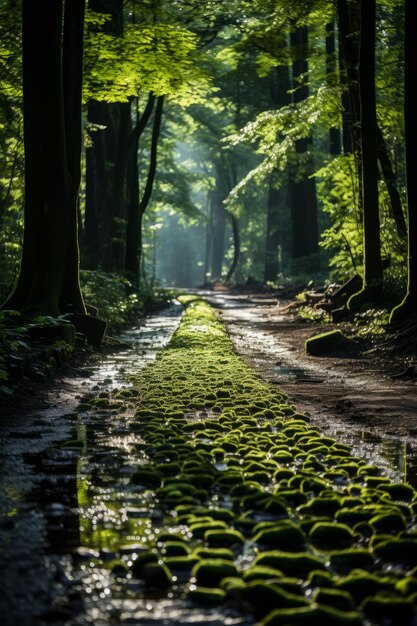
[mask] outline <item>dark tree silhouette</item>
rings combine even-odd
[[[375,73],[376,10],[376,0],[361,0],[360,27],[359,78],[360,121],[361,127],[362,189],[363,229],[364,233],[363,240],[364,273],[362,289],[351,297],[348,304],[350,308],[373,300],[380,290],[383,274],[381,255],[378,186],[377,135]]]
[[[315,179],[311,175],[314,170],[310,153],[312,145],[312,137],[300,139],[296,142],[296,151],[298,158],[297,167],[298,171],[300,163],[304,163],[304,172],[300,175],[299,171],[295,172],[290,182],[291,220],[292,224],[292,256],[294,260],[310,257],[309,268],[313,271],[319,269],[318,241],[319,237],[318,229],[317,212],[316,186]],[[291,43],[295,56],[293,63],[293,102],[301,102],[309,96],[308,77],[308,27],[297,27],[291,34]]]
[[[2,308],[19,310],[28,315],[58,315],[64,313],[85,314],[85,309],[79,283],[79,259],[77,237],[77,203],[80,180],[82,59],[83,52],[84,0],[35,4],[32,0],[23,0],[23,91],[25,170],[25,223],[22,261],[16,286]]]
[[[415,113],[417,105],[417,96],[415,88],[415,61],[417,50],[416,30],[417,26],[417,3],[413,0],[405,0],[405,16],[404,67],[405,71],[404,80],[404,112],[405,134],[407,204],[408,208],[408,278],[407,293],[401,304],[392,311],[390,319],[391,323],[398,322],[411,315],[415,316],[417,312],[417,184],[414,163],[414,151],[417,144],[417,127],[415,123]]]

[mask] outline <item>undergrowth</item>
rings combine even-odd
[[[143,592],[182,597],[195,605],[235,607],[265,626],[292,624],[322,625],[411,624],[415,616],[417,585],[416,491],[408,484],[391,482],[378,468],[353,455],[350,447],[322,434],[274,386],[261,380],[235,353],[224,328],[208,305],[195,297],[182,298],[187,311],[169,346],[160,352],[156,361],[133,378],[133,388],[116,391],[111,397],[85,397],[80,410],[99,410],[103,402],[110,411],[129,404],[135,413],[130,429],[140,441],[135,444],[141,461],[130,472],[130,488],[140,492],[149,517],[143,540],[145,544],[134,559],[121,550],[108,568],[129,573],[143,585]],[[83,503],[88,514],[88,495]]]

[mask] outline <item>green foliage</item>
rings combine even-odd
[[[333,254],[330,264],[332,274],[336,279],[344,281],[354,274],[362,272],[362,246],[363,230],[361,222],[359,206],[359,188],[355,161],[352,155],[344,155],[331,160],[322,168],[316,172],[318,196],[325,212],[330,216],[330,225],[321,235],[321,247],[330,250]]]
[[[333,278],[343,281],[357,273],[362,274],[362,248],[363,230],[359,206],[359,188],[355,161],[353,155],[343,155],[331,160],[322,168],[316,172],[318,195],[324,211],[330,217],[330,226],[324,230],[321,236],[321,246],[329,251],[332,255],[330,262],[331,274]],[[381,244],[383,257],[390,260],[390,265],[386,274],[386,292],[393,297],[398,299],[405,288],[406,252],[403,241],[399,239],[391,213],[391,207],[385,183],[381,181],[379,187],[379,193],[381,224]]]
[[[97,26],[97,16],[90,12],[87,22],[94,20],[93,27],[87,28],[85,50],[85,66],[84,97],[85,102],[92,98],[109,102],[126,101],[142,92],[152,91],[156,96],[165,95],[184,106],[193,102],[202,102],[209,89],[208,77],[202,66],[198,51],[198,38],[194,33],[179,25],[159,22],[130,24],[125,25],[122,35],[115,35],[105,31],[107,20]]]
[[[311,151],[295,155],[295,143],[299,140],[311,137],[312,127],[321,126],[331,127],[340,125],[339,116],[340,91],[335,87],[327,85],[321,85],[316,92],[303,101],[260,113],[254,120],[248,123],[238,132],[229,136],[225,141],[232,146],[245,142],[256,145],[256,153],[263,157],[262,161],[245,176],[234,188],[230,195],[231,199],[235,198],[250,181],[263,182],[275,170],[284,171],[288,165],[297,165],[297,176],[301,176],[306,166],[311,161]]]
[[[97,307],[99,316],[107,321],[110,331],[117,330],[128,323],[133,321],[143,309],[139,302],[139,298],[137,294],[132,292],[132,285],[127,279],[115,274],[109,274],[99,271],[82,270],[80,275],[81,281],[81,285],[84,298],[87,303]]]

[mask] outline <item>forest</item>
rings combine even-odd
[[[0,613],[5,626],[223,626],[415,626],[417,622],[417,185],[411,161],[416,135],[417,92],[412,86],[417,47],[417,0],[153,0],[0,0],[0,574]]]
[[[65,8],[67,19],[46,12],[32,34],[34,15],[23,13],[23,49],[21,3],[3,0],[1,7],[1,128],[0,141],[1,297],[4,309],[33,310],[42,315],[84,311],[78,285],[78,263],[87,294],[104,275],[124,284],[133,300],[156,287],[194,287],[217,282],[244,283],[248,278],[271,285],[309,279],[342,283],[359,273],[367,301],[382,300],[391,309],[408,295],[402,310],[414,311],[413,222],[407,207],[413,203],[412,177],[406,177],[406,150],[412,142],[413,124],[408,111],[414,110],[407,69],[414,52],[411,32],[413,16],[404,16],[404,0],[384,2],[335,1],[278,2],[149,2],[95,1]],[[35,259],[27,270],[25,250],[34,247]],[[9,300],[23,258],[17,290]],[[56,275],[46,277],[49,266]]]

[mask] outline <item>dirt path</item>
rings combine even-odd
[[[309,414],[322,428],[327,429],[339,437],[354,432],[365,448],[368,441],[372,453],[373,444],[382,442],[382,457],[399,457],[394,462],[400,472],[407,456],[406,478],[416,484],[417,480],[417,383],[415,379],[392,379],[393,375],[406,368],[401,359],[387,363],[372,356],[362,356],[358,358],[345,358],[338,356],[312,357],[304,353],[304,342],[309,337],[323,331],[323,326],[296,321],[294,314],[283,312],[276,299],[260,295],[236,295],[223,293],[204,295],[218,310],[220,316],[226,324],[236,349],[243,358],[259,371],[261,375],[279,386],[297,406],[300,410]]]

